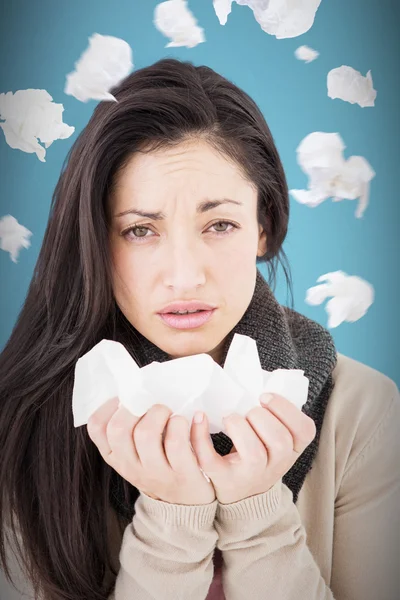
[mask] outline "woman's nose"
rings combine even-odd
[[[163,263],[164,279],[165,286],[178,290],[193,289],[205,283],[204,254],[199,245],[192,241],[187,241],[181,240],[178,242],[173,242],[165,249],[165,253],[162,259]]]

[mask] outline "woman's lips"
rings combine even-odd
[[[159,313],[159,315],[164,322],[171,327],[178,329],[190,329],[197,328],[203,325],[209,321],[216,309],[200,311],[196,313],[186,314],[182,315],[170,313]]]

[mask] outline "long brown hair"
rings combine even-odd
[[[116,305],[111,288],[111,262],[109,252],[109,225],[108,202],[116,176],[135,152],[144,147],[150,150],[170,146],[191,137],[201,137],[237,164],[258,189],[258,220],[268,234],[268,253],[256,261],[267,265],[269,285],[275,289],[278,262],[282,265],[291,292],[290,268],[281,246],[287,233],[289,210],[288,192],[283,168],[270,131],[259,108],[246,93],[210,68],[172,59],[164,59],[130,74],[112,92],[118,102],[100,102],[67,155],[53,195],[47,227],[26,298],[10,337],[0,356],[0,446],[2,453],[0,468],[0,564],[11,582],[6,556],[7,538],[9,534],[36,596],[51,600],[105,600],[111,592],[117,574],[110,561],[107,513],[113,505],[112,485],[122,486],[128,506],[140,493],[106,464],[88,435],[86,427],[73,428],[72,390],[76,360],[104,338],[121,341],[142,367],[140,352],[135,345],[135,331]],[[118,511],[115,506],[120,527],[125,527],[135,512]],[[111,580],[105,584],[105,572],[112,572]]]

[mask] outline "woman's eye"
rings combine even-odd
[[[225,229],[222,230],[218,229],[218,226],[219,228],[222,224],[223,228],[225,225],[225,227],[229,225],[229,223],[221,221],[216,223],[215,223],[210,227],[215,227],[217,228],[216,231],[218,232],[222,232],[227,230]]]
[[[231,223],[230,221],[217,221],[217,222],[210,225],[209,229],[213,228],[211,227],[217,227],[215,232],[218,236],[218,234],[223,235],[228,235],[234,231],[234,229],[239,229],[239,225],[235,225],[235,223]],[[222,226],[221,225],[225,228],[221,231],[218,227]],[[226,227],[230,227],[227,230]]]
[[[150,237],[146,235],[146,232],[151,230],[147,227],[143,226],[133,226],[122,232],[122,236],[127,238],[132,237],[136,238],[135,239],[148,237]],[[139,235],[136,234],[136,232],[139,232]],[[129,235],[132,233],[132,236]],[[134,236],[133,232],[135,232]]]
[[[130,227],[121,233],[124,238],[137,241],[146,239],[153,236],[147,234],[147,232],[152,230],[150,228],[142,225],[138,226],[136,225]],[[215,228],[215,233],[221,235],[230,233],[233,229],[237,229],[239,227],[231,222],[225,221],[218,221],[210,226],[207,231],[211,229],[211,228]],[[222,226],[222,229],[219,228]]]

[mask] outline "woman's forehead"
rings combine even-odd
[[[203,141],[183,142],[181,144],[174,146],[147,152],[136,152],[127,163],[122,174],[124,179],[129,179],[133,174],[136,180],[141,180],[145,181],[156,173],[160,176],[178,176],[184,172],[203,173],[208,173],[212,175],[219,176],[223,173],[240,174],[240,169],[234,162],[210,145]]]
[[[203,198],[240,197],[247,192],[251,194],[250,188],[254,188],[253,184],[243,177],[242,172],[235,163],[205,143],[182,144],[182,145],[146,153],[135,153],[131,158],[119,175],[114,187],[114,192],[120,196],[129,196],[130,200],[137,197],[156,198],[167,198],[172,194],[189,195],[195,203]]]

